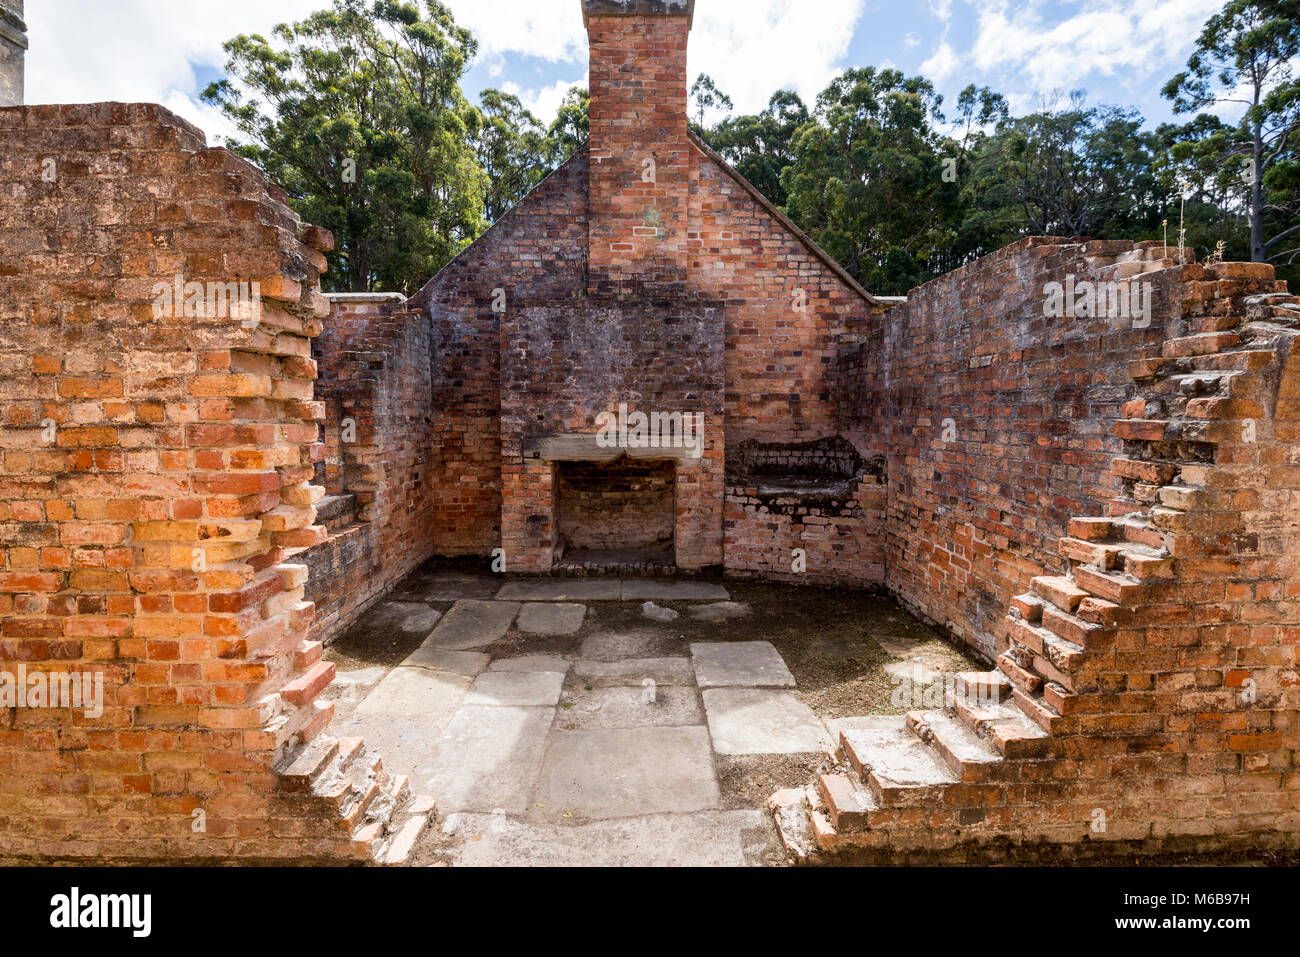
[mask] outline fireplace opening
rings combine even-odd
[[[659,572],[672,570],[674,563],[675,491],[675,464],[670,461],[631,460],[625,457],[612,462],[559,462],[556,467],[556,504],[558,519],[557,565],[561,568],[594,572],[619,571]]]

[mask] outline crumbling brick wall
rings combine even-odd
[[[205,148],[202,134],[159,106],[108,104],[0,109],[0,448],[0,670],[103,675],[103,713],[80,708],[18,707],[0,709],[0,853],[7,858],[366,859],[385,835],[379,810],[393,807],[393,785],[377,766],[353,762],[353,781],[330,771],[331,792],[323,796],[279,771],[320,734],[333,711],[315,698],[334,673],[308,635],[313,609],[303,596],[307,570],[294,557],[324,536],[314,524],[313,464],[320,455],[310,344],[329,306],[318,290],[330,234],[302,225],[258,172],[226,150]],[[187,284],[259,283],[260,311],[194,315],[161,297],[179,277],[187,301]]]
[[[1109,464],[1122,445],[1109,429],[1132,390],[1127,363],[1144,347],[1164,341],[1177,310],[1171,306],[1173,280],[1168,272],[1153,274],[1151,320],[1044,316],[1047,283],[1098,279],[1091,260],[1109,251],[1132,250],[1131,242],[1074,244],[1055,239],[1026,239],[911,291],[906,302],[886,312],[867,336],[847,341],[839,354],[840,427],[870,454],[886,457],[889,494],[887,587],[920,616],[948,629],[990,657],[998,653],[1006,602],[1034,576],[1062,566],[1055,547],[1071,516],[1099,510],[1116,491]]]
[[[433,343],[426,315],[401,303],[336,300],[312,349],[318,363],[317,397],[324,409],[325,455],[317,470],[331,495],[347,497],[351,520],[333,530],[327,539],[303,554],[302,560],[311,571],[307,594],[319,612],[311,633],[314,640],[330,641],[435,550],[435,502],[432,479],[436,421],[432,391]],[[332,459],[334,471],[320,475]]]

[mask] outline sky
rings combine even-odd
[[[1174,118],[1159,88],[1182,69],[1205,20],[1223,5],[1218,0],[698,0],[689,49],[690,77],[707,72],[733,101],[737,112],[759,112],[776,89],[793,89],[809,103],[844,68],[862,66],[891,67],[931,78],[952,116],[958,94],[967,84],[986,85],[1007,96],[1015,113],[1028,112],[1057,94],[1083,88],[1093,103],[1137,108],[1152,125]],[[328,4],[322,0],[27,0],[25,18],[29,28],[27,99],[30,104],[116,100],[159,102],[202,127],[215,144],[232,133],[224,118],[197,99],[203,86],[224,74],[223,41],[239,33],[267,33],[275,23],[295,20]],[[550,122],[567,88],[586,84],[587,52],[579,0],[445,0],[457,19],[479,38],[479,54],[461,85],[475,103],[481,90],[495,86],[515,94],[544,122]]]

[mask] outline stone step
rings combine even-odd
[[[957,782],[956,778],[932,749],[913,735],[907,727],[904,719],[900,718],[896,726],[877,730],[846,730],[841,732],[841,745],[847,758],[866,783],[877,803],[883,807],[916,807],[937,799],[943,787]]]
[[[945,697],[946,708],[976,734],[987,739],[1006,759],[1029,759],[1042,757],[1047,751],[1049,744],[1048,735],[1039,727],[1028,719],[1015,703],[1018,689],[1013,689],[1011,700],[994,705],[974,706],[950,694]]]
[[[826,807],[830,823],[836,832],[845,831],[859,831],[867,829],[870,823],[870,812],[877,809],[878,805],[870,791],[864,787],[861,780],[844,774],[822,774],[818,782],[820,795]]]
[[[909,712],[907,716],[909,725],[915,734],[935,750],[958,780],[964,783],[981,783],[988,780],[992,769],[1003,764],[1005,760],[999,752],[958,719],[941,711]]]
[[[1031,586],[1039,596],[1058,609],[1073,613],[1082,600],[1090,595],[1087,591],[1079,587],[1072,579],[1061,576],[1040,576],[1031,581]]]

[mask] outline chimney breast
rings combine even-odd
[[[687,43],[695,0],[582,0],[590,46],[589,287],[593,294],[633,294],[680,295],[686,286],[690,146],[687,122]]]
[[[28,44],[23,16],[23,0],[0,0],[0,107],[22,105],[24,101],[24,58]]]

